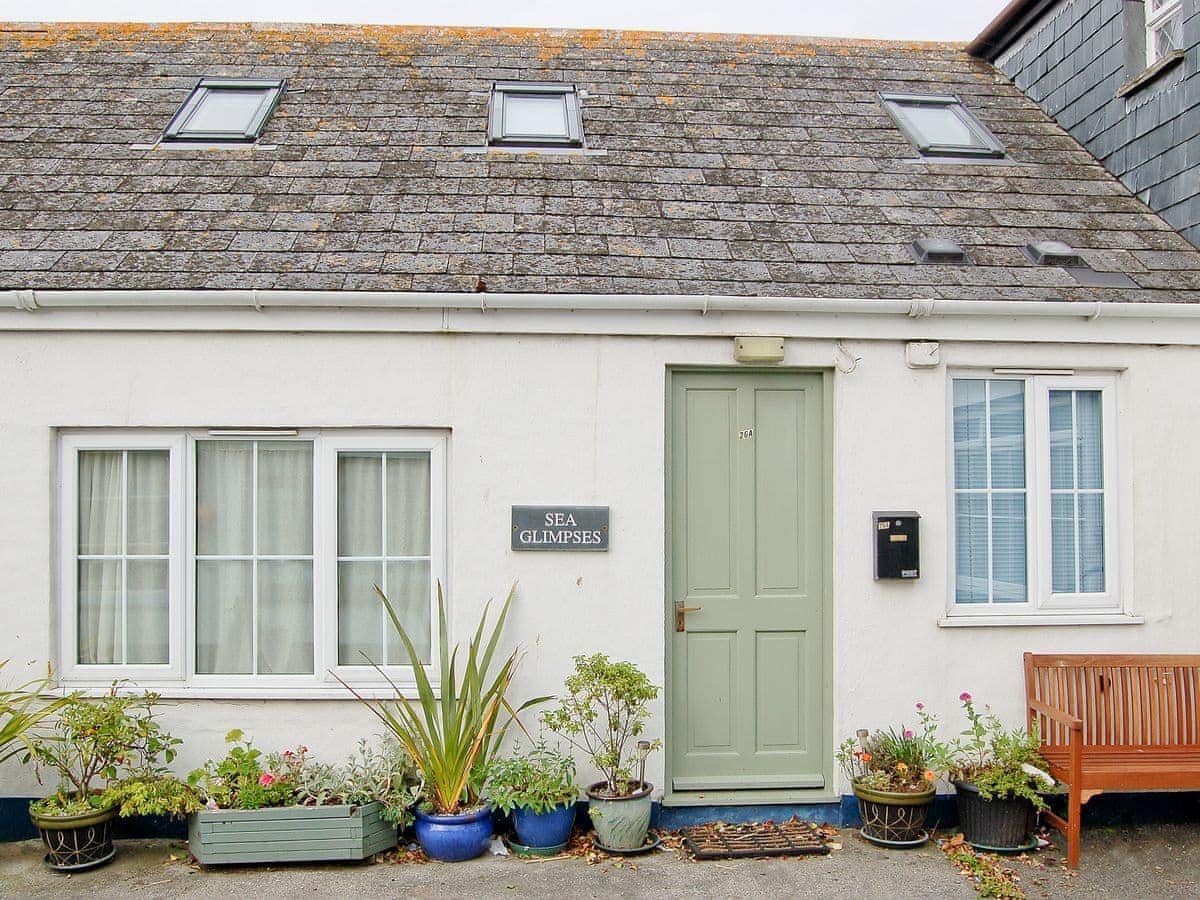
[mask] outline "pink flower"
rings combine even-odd
[[[924,709],[925,707],[923,703],[919,702],[915,704],[915,708],[919,711]]]
[[[276,782],[276,777],[269,773],[263,773],[259,778],[259,784],[265,787],[270,786]]]
[[[914,737],[914,731],[906,729],[904,732],[904,738],[909,739]]]
[[[284,751],[282,755],[286,758],[291,758],[295,756],[294,751],[288,749]]]
[[[299,751],[303,754],[305,754],[309,752],[309,748],[304,745],[299,746]]]
[[[959,697],[960,701],[965,702],[970,702],[972,699],[971,693],[965,691]]]

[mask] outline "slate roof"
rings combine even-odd
[[[472,291],[482,282],[491,292],[698,293],[823,297],[1200,301],[1200,256],[988,63],[968,56],[961,46],[723,35],[302,25],[0,25],[0,287],[21,289],[284,288],[327,290]],[[256,148],[148,149],[201,75],[287,77],[290,88]],[[591,154],[467,152],[484,144],[489,84],[512,79],[574,82],[587,92],[582,119]],[[923,163],[880,106],[878,91],[953,92],[1010,148],[1011,163]],[[1093,268],[1128,273],[1137,288],[1087,288],[1060,270],[1034,267],[1019,248],[1047,238],[1079,247]],[[920,236],[948,237],[966,246],[974,266],[917,265],[906,246]]]

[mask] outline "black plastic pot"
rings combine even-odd
[[[975,847],[988,850],[1020,850],[1030,847],[1030,828],[1033,806],[1026,798],[1003,798],[983,799],[977,787],[970,783],[957,781],[953,783],[956,789],[959,829],[968,843]]]

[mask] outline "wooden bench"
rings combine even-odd
[[[1029,725],[1039,728],[1041,750],[1054,777],[1069,787],[1066,819],[1049,811],[1042,815],[1068,838],[1068,866],[1078,868],[1080,851],[1080,817],[1083,804],[1105,790],[1145,791],[1200,788],[1200,654],[1023,654]]]

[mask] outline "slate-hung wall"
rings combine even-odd
[[[1125,10],[1143,4],[1118,0],[1070,0],[1054,7],[996,59],[996,65],[1142,199],[1194,244],[1200,245],[1200,8],[1195,0],[1182,0],[1184,59],[1130,90],[1121,89],[1142,73],[1130,67],[1127,43],[1138,38],[1129,29],[1141,29],[1139,10]]]

